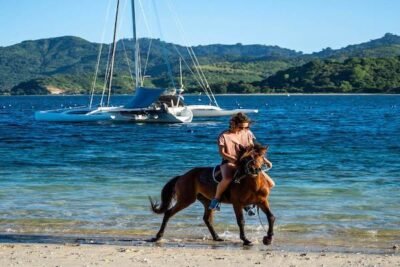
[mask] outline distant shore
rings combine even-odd
[[[232,93],[227,94],[213,94],[216,96],[393,96],[400,95],[400,94],[388,93],[252,93],[246,94]],[[61,97],[82,96],[90,96],[86,94],[59,94],[37,95],[10,95],[4,94],[0,96],[1,97],[45,97],[49,96],[56,97]],[[184,96],[205,96],[204,94],[192,93],[185,93]],[[131,96],[134,94],[116,94],[112,96]]]

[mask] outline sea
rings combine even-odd
[[[162,187],[168,180],[197,166],[214,166],[220,162],[216,142],[217,135],[228,127],[229,117],[195,119],[192,123],[182,124],[86,123],[54,123],[34,121],[34,111],[80,106],[88,103],[88,96],[1,96],[0,101],[0,242],[27,240],[43,240],[43,236],[57,240],[74,237],[92,242],[119,240],[138,242],[155,235],[161,223],[162,216],[151,213],[148,196],[159,200]],[[289,246],[296,247],[389,249],[400,241],[400,95],[218,95],[217,100],[222,108],[257,108],[259,113],[249,115],[253,121],[252,130],[259,142],[269,146],[268,157],[273,164],[269,174],[276,182],[269,199],[272,211],[276,217],[274,246],[278,249]],[[212,244],[210,235],[202,220],[204,209],[200,203],[195,203],[172,218],[166,230],[164,242],[176,243]],[[218,233],[226,240],[223,244],[240,245],[238,229],[231,205],[223,204],[213,219]],[[249,238],[260,245],[268,223],[264,214],[258,216],[246,216],[246,231]],[[186,104],[208,104],[207,98],[202,95],[186,95]],[[114,96],[112,105],[120,105],[127,101],[128,96]]]

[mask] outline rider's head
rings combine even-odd
[[[241,112],[237,113],[238,114],[233,115],[230,121],[230,129],[233,130],[240,130],[249,129],[249,127],[251,123],[251,121],[247,115]]]

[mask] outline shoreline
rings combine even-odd
[[[63,245],[67,244],[76,246],[85,245],[127,246],[136,246],[147,247],[160,246],[170,248],[175,248],[184,247],[194,249],[219,249],[235,251],[250,248],[258,250],[281,251],[286,251],[294,253],[307,251],[317,253],[321,252],[340,253],[356,253],[380,255],[385,254],[396,254],[400,256],[400,248],[399,243],[394,242],[378,243],[373,243],[367,240],[363,243],[355,240],[347,240],[348,242],[340,242],[328,237],[319,240],[295,239],[286,239],[281,237],[275,238],[272,245],[266,246],[262,244],[262,236],[250,239],[253,245],[249,247],[242,246],[242,241],[238,238],[226,238],[221,242],[216,242],[210,238],[192,238],[194,237],[185,238],[168,235],[160,241],[156,243],[146,241],[152,237],[152,235],[87,235],[78,234],[64,235],[34,234],[8,234],[0,233],[0,245],[9,244],[42,244]]]
[[[232,93],[218,94],[218,93],[214,96],[395,96],[400,94],[392,93],[242,93],[244,94],[236,93]],[[87,94],[59,94],[37,95],[14,95],[4,94],[0,96],[1,97],[49,97],[47,96],[56,97],[62,97],[83,96],[90,96]],[[198,93],[185,93],[184,96],[206,96],[203,94],[199,95]],[[133,94],[116,94],[113,96],[133,96]],[[102,96],[99,94],[95,94],[95,96]]]
[[[236,249],[208,247],[194,248],[183,245],[173,247],[162,244],[154,244],[150,246],[138,245],[116,245],[100,244],[85,245],[70,243],[59,244],[15,243],[0,243],[0,266],[120,266],[172,266],[176,267],[199,266],[248,266],[268,264],[270,266],[309,266],[400,266],[400,257],[399,253],[376,254],[355,252],[350,253],[325,251],[311,252],[306,249],[297,252],[289,251],[284,249],[276,250],[265,247],[261,248],[254,246],[249,248],[241,247]]]

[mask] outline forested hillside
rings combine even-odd
[[[206,77],[215,92],[226,93],[277,92],[283,91],[314,92],[326,91],[333,92],[396,92],[398,75],[397,66],[400,53],[400,37],[392,34],[386,34],[384,37],[364,43],[335,50],[328,48],[317,53],[307,54],[275,46],[257,45],[223,45],[219,44],[193,47]],[[49,94],[54,93],[77,94],[86,94],[91,90],[100,44],[92,43],[77,37],[62,37],[23,42],[12,46],[0,47],[0,94]],[[172,86],[171,77],[177,85],[179,78],[179,57],[183,58],[183,79],[188,92],[201,91],[193,75],[194,69],[189,69],[185,63],[191,64],[186,47],[164,42],[157,39],[141,39],[141,64],[146,67],[146,84],[157,86]],[[113,91],[117,93],[132,93],[133,81],[132,72],[133,64],[133,40],[119,40],[117,48],[116,65],[114,74]],[[109,48],[110,44],[103,44],[96,88],[97,92],[102,91]],[[167,71],[166,58],[171,68],[171,74]],[[389,68],[385,73],[384,68]]]
[[[263,91],[267,92],[276,91],[311,93],[317,92],[328,93],[400,93],[400,56],[389,58],[351,58],[342,62],[331,60],[315,60],[298,67],[291,68],[281,71],[254,85],[259,87]]]

